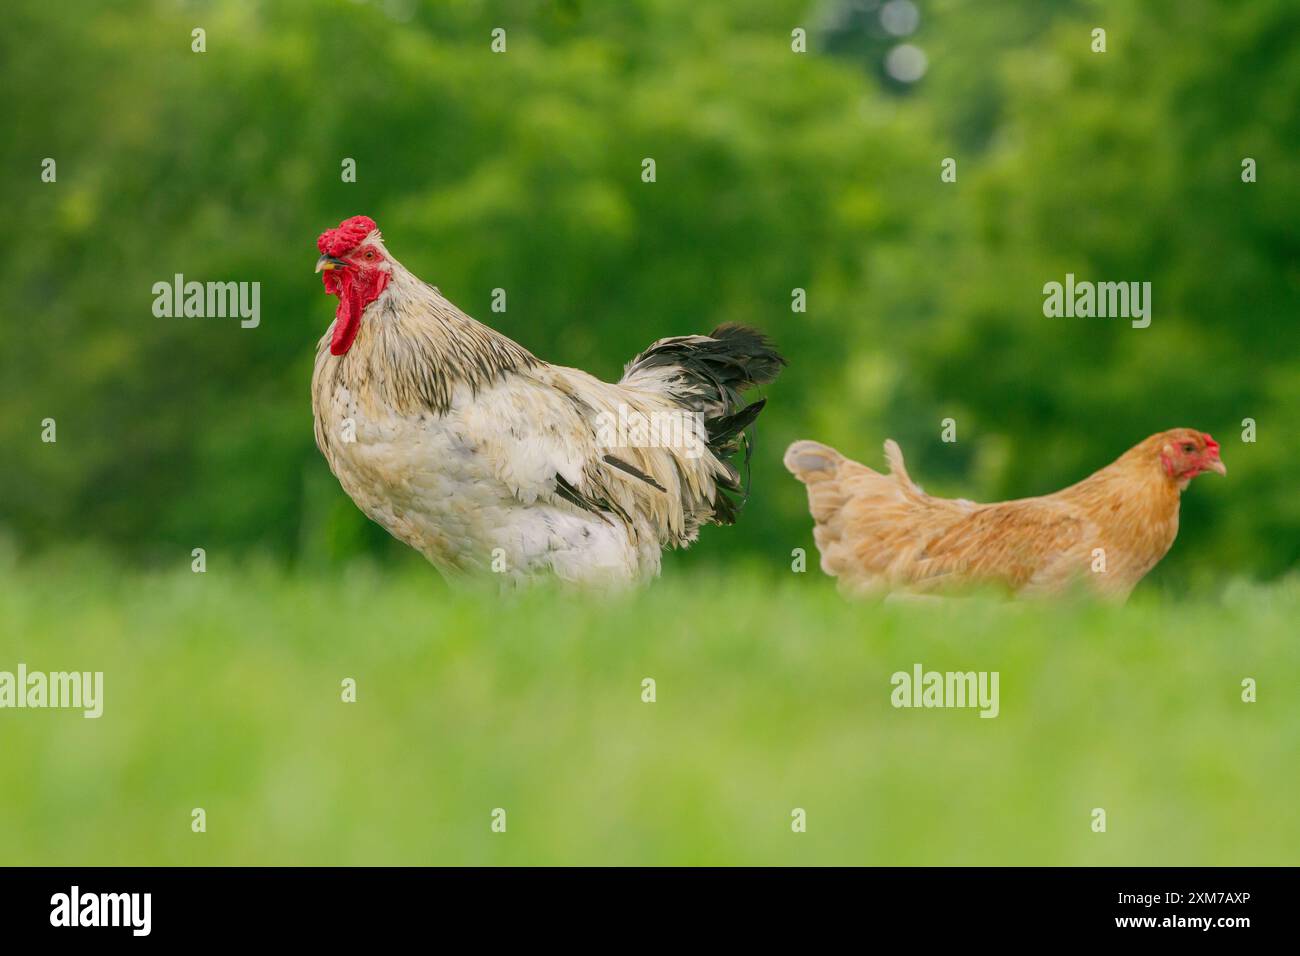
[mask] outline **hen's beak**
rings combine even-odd
[[[1205,466],[1206,470],[1212,471],[1222,476],[1226,476],[1226,465],[1218,458],[1216,457],[1206,462]]]
[[[349,264],[344,260],[326,255],[321,255],[317,261],[315,272],[317,273],[346,267]]]

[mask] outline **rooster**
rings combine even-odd
[[[899,446],[890,439],[884,446],[891,473],[883,475],[813,440],[794,442],[785,453],[784,464],[806,486],[823,572],[840,579],[841,588],[851,593],[940,592],[981,585],[1000,586],[1022,595],[1057,595],[1082,580],[1102,596],[1122,601],[1168,551],[1177,535],[1180,498],[1191,479],[1205,471],[1227,474],[1212,436],[1181,427],[1155,434],[1129,450],[1108,466],[1056,494],[992,504],[927,496],[908,476]]]
[[[732,524],[747,491],[731,456],[750,447],[747,430],[765,403],[741,404],[740,392],[773,380],[786,362],[760,333],[728,324],[709,334],[660,339],[628,363],[619,383],[607,383],[577,369],[548,364],[514,341],[471,318],[405,268],[388,252],[373,220],[358,215],[319,236],[317,267],[328,293],[339,297],[335,319],[319,343],[311,387],[317,444],[344,490],[367,516],[422,554],[448,577],[491,569],[515,584],[551,576],[576,584],[603,587],[640,583],[658,574],[662,548],[688,546],[705,524]]]

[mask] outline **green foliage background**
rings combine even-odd
[[[317,233],[360,211],[378,220],[396,256],[463,306],[548,359],[611,377],[649,340],[738,320],[766,329],[792,359],[760,423],[752,499],[737,529],[711,530],[682,562],[787,561],[791,547],[811,545],[803,493],[778,464],[787,441],[814,436],[874,464],[884,437],[899,438],[918,478],[931,490],[985,499],[1049,492],[1094,470],[1149,433],[1181,424],[1210,430],[1223,442],[1229,480],[1200,479],[1186,496],[1181,538],[1155,578],[1176,586],[1230,574],[1277,577],[1300,559],[1300,501],[1292,474],[1300,390],[1300,332],[1295,324],[1300,92],[1300,8],[1288,0],[1155,0],[1145,3],[919,2],[929,73],[911,89],[881,81],[882,37],[835,24],[844,4],[778,0],[713,5],[690,0],[417,3],[408,1],[12,3],[0,41],[8,133],[0,147],[0,194],[8,223],[0,297],[6,344],[0,352],[0,527],[22,554],[82,541],[144,563],[187,560],[190,547],[324,565],[361,554],[404,555],[344,498],[313,446],[307,386],[315,342],[333,314],[312,270]],[[1153,282],[1154,323],[1143,331],[1119,321],[1044,318],[1041,286],[1064,276]],[[173,276],[262,282],[262,324],[153,318],[151,285]],[[488,312],[491,288],[508,289],[509,312]],[[791,53],[792,27],[810,31],[810,53]],[[939,421],[956,417],[959,443],[939,442]],[[1107,28],[1109,52],[1090,52],[1090,29]],[[940,160],[958,159],[958,183],[940,183]],[[791,288],[808,289],[808,313],[790,312]],[[58,420],[58,444],[38,441],[43,418]],[[489,32],[507,29],[508,54],[490,53]],[[1241,183],[1242,157],[1258,160],[1259,182]],[[45,156],[58,160],[57,184],[38,179]],[[207,53],[190,52],[192,27],[207,29]],[[640,182],[640,160],[656,158],[658,182]],[[342,158],[356,158],[358,182],[340,182]],[[1258,443],[1240,442],[1245,417],[1258,421]]]

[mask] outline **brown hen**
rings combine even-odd
[[[932,593],[993,584],[1023,595],[1058,594],[1080,581],[1104,597],[1123,600],[1170,548],[1177,534],[1180,496],[1192,478],[1205,471],[1227,474],[1212,436],[1182,427],[1153,435],[1089,477],[1055,494],[991,504],[933,497],[924,493],[908,476],[898,444],[889,439],[884,446],[891,473],[881,474],[816,441],[796,441],[786,452],[784,464],[807,488],[823,572],[839,579],[842,589],[856,594],[901,591]]]

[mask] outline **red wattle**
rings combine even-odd
[[[389,279],[389,273],[375,270],[356,276],[351,269],[330,270],[324,274],[324,284],[327,292],[339,296],[339,301],[330,346],[331,353],[336,356],[345,354],[351,347],[359,330],[362,314],[367,306],[382,293]]]
[[[349,289],[342,295],[337,309],[330,349],[333,355],[337,356],[345,354],[353,343],[360,326],[360,316],[362,308],[355,293]]]

